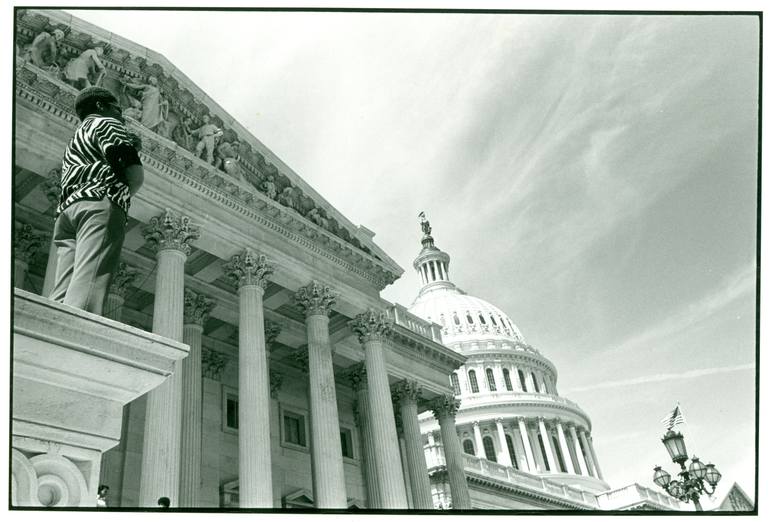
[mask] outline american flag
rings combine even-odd
[[[667,430],[670,430],[674,427],[685,422],[680,406],[678,405],[668,414],[662,418],[660,422],[665,425]]]

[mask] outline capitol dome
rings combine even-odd
[[[436,247],[429,222],[421,212],[422,248],[413,264],[422,281],[422,287],[408,311],[441,326],[443,344],[465,356],[466,362],[450,376],[450,384],[460,405],[456,415],[456,426],[464,452],[466,473],[473,477],[474,469],[525,483],[536,475],[552,482],[595,492],[606,491],[609,487],[603,479],[592,441],[590,417],[575,403],[559,395],[556,387],[558,375],[555,365],[525,341],[520,331],[506,313],[483,299],[469,295],[454,284],[449,277],[450,256]],[[421,431],[427,435],[426,458],[439,467],[440,446],[437,421],[427,413],[420,418]],[[434,492],[441,499],[444,491],[439,484]]]

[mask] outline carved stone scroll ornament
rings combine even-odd
[[[21,507],[95,507],[96,498],[90,498],[88,485],[85,477],[76,464],[67,458],[57,453],[44,453],[29,457],[14,448],[12,452],[12,464],[11,505]]]
[[[185,255],[189,255],[191,250],[189,243],[193,240],[199,239],[200,235],[199,227],[193,225],[188,216],[175,216],[170,209],[166,209],[162,215],[151,218],[150,224],[143,228],[143,232],[145,239],[149,242],[150,246],[158,252],[162,250],[171,249],[182,251]]]
[[[315,281],[306,286],[299,288],[294,295],[294,302],[298,307],[306,316],[317,315],[329,315],[331,308],[336,301],[337,294],[327,286]]]
[[[392,394],[394,403],[399,403],[407,401],[411,401],[416,402],[420,400],[423,391],[416,381],[402,380],[393,387]]]
[[[435,417],[439,420],[448,417],[454,417],[459,409],[460,405],[460,400],[451,395],[443,395],[436,398],[430,402],[430,409],[432,409]]]
[[[391,333],[393,329],[393,323],[384,312],[379,312],[373,309],[357,315],[354,319],[348,322],[348,325],[353,332],[357,334],[360,342],[364,343],[370,340],[379,341],[384,341]]]
[[[237,254],[231,257],[230,261],[223,265],[223,269],[232,282],[239,288],[248,285],[255,285],[260,286],[264,290],[267,285],[269,276],[274,272],[273,267],[267,263],[267,258],[263,255],[258,255],[249,249],[245,249],[241,254]]]
[[[184,324],[193,324],[203,326],[215,304],[213,300],[206,296],[193,291],[189,289],[185,289],[184,294]]]

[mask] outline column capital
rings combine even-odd
[[[58,206],[60,199],[61,191],[60,172],[60,168],[53,168],[47,174],[45,180],[43,183],[43,190],[50,204]]]
[[[393,401],[397,403],[408,402],[416,402],[420,400],[422,392],[422,389],[416,381],[404,379],[395,384],[392,390],[392,395]]]
[[[504,420],[502,417],[499,417],[495,418],[495,423],[501,425],[503,425],[502,424]]]
[[[283,325],[279,323],[264,319],[264,325],[265,343],[267,348],[271,348],[277,337],[280,333]]]
[[[295,305],[299,307],[306,317],[313,315],[323,315],[328,316],[332,307],[336,301],[337,293],[332,291],[331,288],[317,281],[313,281],[307,285],[299,288],[293,297]]]
[[[179,250],[187,256],[191,252],[190,242],[200,237],[200,231],[199,227],[192,225],[190,217],[183,215],[176,215],[167,207],[163,213],[150,219],[150,223],[143,227],[143,234],[146,240],[157,253],[164,250]]]
[[[43,241],[42,234],[37,231],[29,224],[25,224],[15,230],[13,241],[14,255],[15,259],[29,263],[34,255],[36,254]]]
[[[434,399],[430,403],[430,407],[433,411],[434,415],[439,421],[443,418],[451,417],[454,418],[460,406],[460,400],[451,395],[447,394],[448,395],[442,395]]]
[[[201,365],[203,376],[209,378],[216,380],[221,380],[221,375],[227,363],[227,356],[213,350],[203,348],[202,353]]]
[[[277,371],[271,369],[269,372],[269,378],[270,394],[271,398],[276,399],[281,386],[283,378],[283,374]]]
[[[538,416],[537,419],[538,422],[543,422],[545,425],[546,418],[543,416]]]
[[[366,371],[365,362],[360,362],[348,367],[345,374],[349,381],[353,390],[358,391],[367,385]]]
[[[474,420],[473,422],[472,420],[472,425],[475,427],[480,427],[480,421],[476,420]]]
[[[127,264],[124,262],[120,262],[117,270],[114,275],[107,293],[116,295],[125,298],[127,289],[134,281],[139,274],[139,270]]]
[[[239,289],[244,286],[260,286],[264,291],[268,282],[268,278],[273,272],[273,267],[268,263],[265,255],[257,254],[249,248],[243,250],[240,254],[233,255],[228,262],[223,265],[224,272]]]
[[[186,325],[195,324],[193,325],[203,326],[215,304],[213,300],[206,296],[189,289],[185,289],[184,294],[184,324]]]
[[[303,373],[308,373],[309,363],[308,352],[307,347],[308,346],[304,345],[292,351],[290,356],[298,365]]]
[[[384,312],[378,311],[372,308],[355,316],[353,320],[349,321],[348,325],[352,331],[358,335],[359,340],[362,344],[371,341],[384,341],[386,337],[390,334],[393,328],[393,323]]]

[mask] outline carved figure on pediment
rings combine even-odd
[[[104,52],[103,47],[98,46],[92,49],[87,49],[77,57],[69,61],[64,68],[64,81],[78,89],[81,90],[87,87],[100,85],[105,74],[106,70],[100,59]]]
[[[284,188],[280,195],[278,197],[278,202],[287,207],[294,209],[296,205],[295,197],[293,188],[289,186],[289,187]]]
[[[319,226],[325,229],[328,229],[329,223],[328,219],[321,215],[319,209],[313,207],[308,213],[306,217],[314,223]]]
[[[52,34],[44,30],[36,36],[29,47],[29,60],[36,66],[45,69],[53,66],[56,69],[58,69],[57,60],[58,48],[57,43],[63,39],[65,35],[61,29],[55,29]]]
[[[237,162],[238,150],[239,145],[237,141],[233,143],[221,140],[215,151],[215,166],[227,173],[235,177],[238,177],[238,166]]]
[[[147,84],[136,83],[132,83],[129,77],[124,77],[124,89],[132,89],[138,92],[139,99],[126,92],[127,97],[131,100],[130,102],[133,108],[141,108],[141,115],[140,122],[149,129],[157,132],[166,120],[168,116],[168,102],[161,96],[161,92],[158,83],[158,79],[154,76],[149,76]]]
[[[266,194],[270,199],[275,199],[277,194],[277,188],[274,182],[274,178],[271,174],[260,186],[260,190]]]
[[[193,141],[193,130],[191,129],[192,121],[190,117],[186,117],[175,126],[171,134],[171,139],[183,148],[189,151],[192,151],[194,146]]]
[[[203,116],[203,125],[197,129],[193,130],[192,134],[200,138],[195,148],[195,154],[200,158],[202,153],[205,153],[205,160],[212,165],[214,164],[214,151],[216,147],[217,141],[223,134],[222,130],[210,122],[210,118],[207,114]]]

